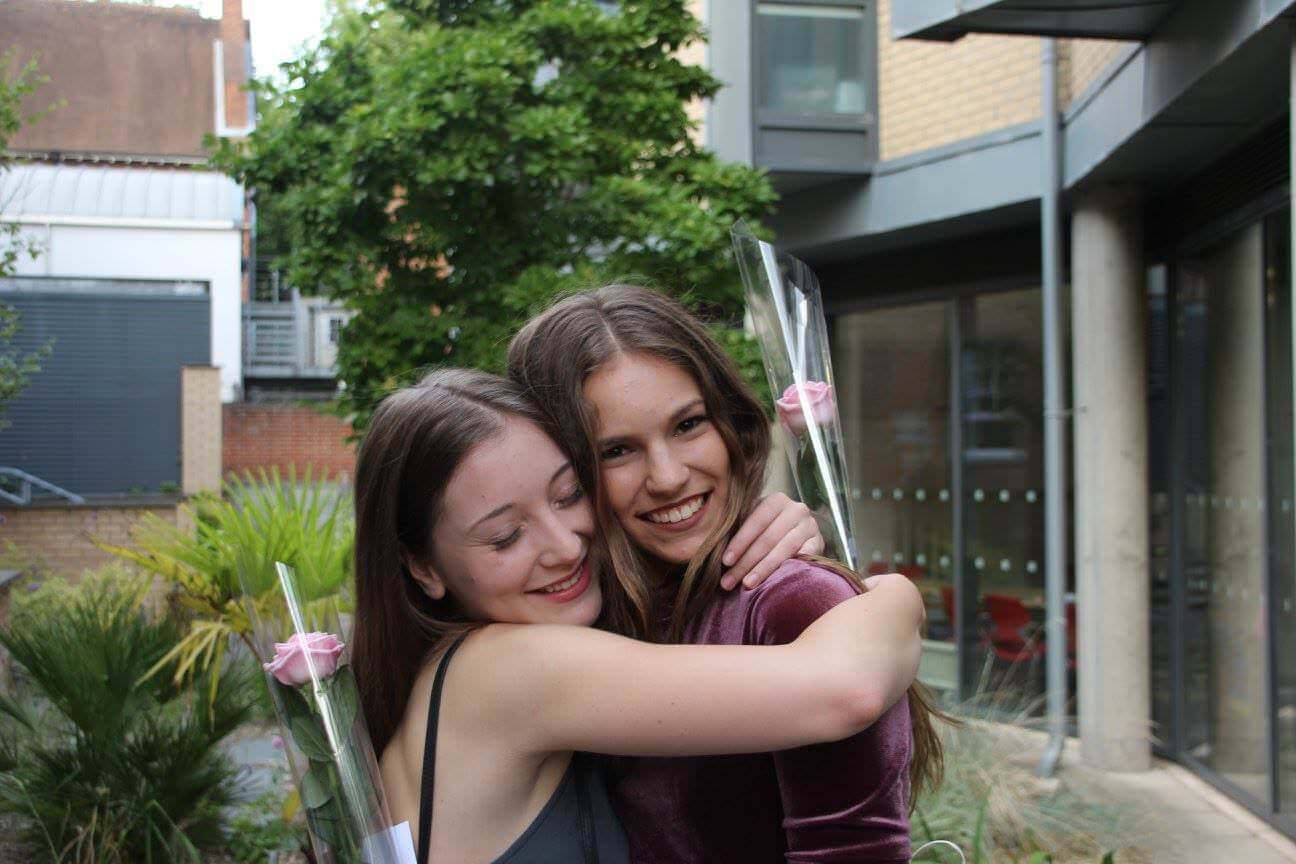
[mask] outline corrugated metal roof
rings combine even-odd
[[[222,223],[241,226],[243,218],[243,191],[240,185],[226,176],[213,171],[72,164],[14,163],[0,175],[0,219],[17,220],[45,217],[65,218],[162,220],[191,223]]]

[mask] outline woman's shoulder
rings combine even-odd
[[[509,712],[493,710],[509,690],[500,686],[500,681],[511,676],[521,654],[516,649],[516,633],[525,638],[526,626],[506,624],[487,624],[444,639],[427,654],[413,682],[402,720],[392,743],[404,749],[406,757],[422,749],[439,672],[444,668],[439,716],[443,721],[448,717],[463,720],[465,714],[482,721]],[[476,723],[453,723],[472,729]]]
[[[759,586],[750,590],[749,607],[750,627],[756,639],[765,644],[781,644],[794,640],[814,621],[834,606],[863,592],[858,582],[824,562],[811,559],[793,558],[783,563]]]

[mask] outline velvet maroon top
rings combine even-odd
[[[629,838],[632,864],[702,864],[781,862],[869,862],[907,864],[910,858],[907,805],[912,744],[907,698],[899,701],[866,731],[841,741],[770,753],[713,757],[635,759],[614,791],[614,801]],[[846,578],[821,567],[794,559],[785,563],[758,588],[724,593],[689,633],[690,644],[783,644],[793,641],[806,627],[833,606],[859,592]]]

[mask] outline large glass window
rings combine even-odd
[[[1044,565],[1042,309],[1040,292],[1034,289],[977,296],[964,304],[961,376],[963,439],[963,488],[965,539],[963,579],[965,597],[978,599],[976,626],[965,631],[965,648],[974,660],[966,665],[965,693],[982,682],[1001,691],[1009,688],[1023,695],[1023,706],[1042,691],[1045,642],[1042,629],[1045,620]]]
[[[1173,747],[1175,683],[1172,574],[1174,566],[1173,547],[1172,473],[1175,462],[1171,446],[1171,331],[1167,268],[1163,263],[1148,270],[1147,341],[1149,428],[1149,544],[1151,574],[1150,619],[1153,742],[1162,747]]]
[[[757,8],[757,35],[758,103],[760,109],[780,113],[808,115],[862,115],[868,110],[866,91],[865,62],[866,43],[865,10],[861,5],[805,5],[797,3],[761,2]]]
[[[1296,529],[1296,513],[1292,503],[1296,495],[1296,472],[1293,465],[1296,429],[1293,425],[1293,377],[1292,354],[1293,313],[1290,258],[1291,228],[1289,211],[1271,218],[1266,227],[1266,302],[1269,308],[1268,343],[1269,384],[1267,390],[1269,421],[1271,500],[1277,504],[1269,508],[1271,587],[1269,614],[1272,625],[1274,672],[1274,709],[1278,800],[1275,809],[1282,813],[1296,816]]]
[[[836,317],[833,341],[848,464],[852,479],[861,567],[871,572],[901,571],[914,580],[926,600],[928,649],[924,653],[923,681],[946,690],[958,687],[955,649],[951,474],[949,454],[950,346],[950,303],[938,302],[847,314]]]
[[[1183,743],[1186,753],[1266,806],[1271,802],[1267,713],[1266,510],[1268,503],[1266,453],[1264,227],[1257,223],[1177,263],[1176,273],[1180,416],[1183,453],[1182,470],[1183,688]]]

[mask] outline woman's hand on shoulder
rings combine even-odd
[[[797,555],[818,555],[824,551],[825,545],[820,527],[811,510],[803,503],[795,501],[782,492],[775,492],[763,498],[728,543],[722,561],[729,568],[721,580],[721,587],[729,591],[741,581],[745,588],[757,587],[784,562]]]

